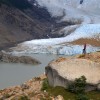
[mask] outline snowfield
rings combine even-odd
[[[100,40],[100,0],[64,0],[36,0],[35,6],[36,5],[38,5],[38,7],[45,7],[51,15],[51,16],[57,18],[55,17],[60,17],[60,20],[56,22],[58,22],[59,23],[64,21],[71,22],[75,23],[75,25],[67,26],[59,31],[65,35],[65,37],[59,38],[54,38],[35,40],[25,42],[20,44],[21,45],[16,48],[20,48],[20,53],[23,52],[28,53],[26,52],[35,53],[48,53],[61,54],[70,55],[82,53],[83,46],[75,45],[68,44],[68,43],[82,38],[86,39],[95,39]],[[90,45],[88,45],[87,50],[87,52],[90,52],[100,50],[100,47],[94,47]],[[22,48],[25,48],[25,50],[21,51]],[[61,44],[67,43],[67,45],[63,45]],[[17,51],[14,49],[15,50],[14,53],[17,53]]]

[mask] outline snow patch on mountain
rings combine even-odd
[[[52,16],[53,17],[63,16],[62,17],[61,21],[74,21],[76,20],[77,22],[81,21],[85,23],[98,23],[98,20],[100,23],[100,15],[99,17],[100,11],[99,13],[100,9],[100,0],[36,0],[37,2],[40,6],[41,7],[45,7]],[[83,2],[81,5],[80,2],[83,1]],[[96,15],[96,19],[94,15],[94,13]]]

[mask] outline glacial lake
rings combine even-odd
[[[45,68],[48,64],[48,63],[54,59],[56,59],[60,56],[58,55],[44,54],[31,54],[26,56],[31,56],[36,59],[40,61],[41,63],[42,64],[36,65],[22,64],[14,63],[0,63],[0,89],[3,89],[11,86],[20,85],[26,81],[34,77],[35,77],[39,76],[45,72]],[[59,55],[61,56],[62,56],[64,55]]]

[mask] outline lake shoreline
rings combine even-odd
[[[34,94],[39,95],[37,94],[42,94],[43,96],[42,90],[41,92],[42,84],[43,80],[47,77],[44,75],[42,75],[38,77],[35,77],[31,79],[20,85],[12,86],[11,87],[0,90],[0,99],[8,99],[9,97],[9,100],[11,100],[19,97],[20,98],[22,96],[26,96],[32,94],[34,91]],[[34,86],[35,84],[35,88]]]
[[[9,100],[13,100],[17,99],[19,100],[19,98],[24,97],[28,97],[29,99],[30,100],[37,100],[41,98],[43,98],[47,96],[48,96],[48,92],[46,91],[41,91],[41,89],[43,85],[42,85],[44,81],[45,78],[46,80],[47,76],[44,74],[43,74],[38,77],[31,78],[31,79],[27,81],[22,83],[21,85],[17,85],[13,86],[0,90],[0,99],[4,98],[7,99],[9,98]],[[100,57],[99,54],[100,56],[100,52],[96,52],[88,54],[86,56],[80,55],[72,56],[71,58],[67,57],[67,58],[60,57],[59,59],[56,59],[57,64],[59,62],[63,62],[63,60],[67,59],[65,60],[71,59],[75,59],[76,56],[79,60],[84,59],[89,59],[91,61],[95,61],[93,62],[99,63],[100,61],[100,59],[96,59],[98,60],[94,59]],[[54,98],[56,97],[52,96],[49,95],[50,98]],[[99,92],[98,93],[99,95]]]
[[[26,81],[34,77],[38,77],[39,76],[45,72],[45,68],[48,64],[50,62],[53,60],[58,58],[60,56],[58,55],[42,54],[28,54],[24,56],[29,56],[34,58],[40,61],[41,63],[42,64],[34,65],[30,64],[14,63],[8,63],[0,62],[0,81],[1,79],[0,89],[2,89],[12,86],[16,86],[17,84],[21,84]],[[20,56],[21,56],[21,54],[17,55]],[[64,55],[59,55],[62,56]]]

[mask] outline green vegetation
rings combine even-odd
[[[78,57],[78,58],[82,58],[86,56],[84,54],[80,54]]]
[[[95,100],[100,100],[100,91],[90,91],[92,92],[88,92],[87,95],[90,99]]]
[[[88,100],[90,99],[86,96],[88,95],[82,94],[77,94],[75,99],[78,100]]]
[[[76,78],[75,81],[68,86],[68,90],[73,93],[78,94],[76,96],[76,100],[89,100],[85,93],[86,81],[86,80],[85,76],[81,76],[80,78]]]
[[[85,76],[81,76],[80,78],[76,78],[74,82],[71,84],[69,84],[68,89],[69,91],[77,94],[84,94],[85,92],[86,83],[86,79]]]
[[[55,96],[53,97],[60,95],[62,95],[64,98],[64,100],[100,100],[100,91],[93,91],[85,93],[85,96],[83,90],[85,89],[82,89],[83,95],[82,93],[80,94],[74,93],[69,91],[69,90],[59,86],[55,87],[51,87],[48,82],[46,78],[43,83],[42,89],[43,91],[46,90],[49,94],[50,95]],[[82,76],[81,78],[75,80],[77,81],[74,83],[78,83],[76,82],[79,81],[78,85],[80,86],[78,87],[83,86],[83,88],[85,84],[82,84],[85,83],[86,82],[85,78]],[[80,82],[79,79],[80,79],[84,82],[82,83]],[[79,90],[80,92],[80,89]]]
[[[18,99],[21,100],[29,100],[27,96],[22,96]]]
[[[10,6],[16,7],[20,9],[26,9],[32,6],[31,5],[27,0],[0,0],[0,4],[2,4],[2,3],[7,5]]]
[[[47,90],[49,86],[48,80],[46,79],[44,79],[41,90],[44,91],[42,90]]]

